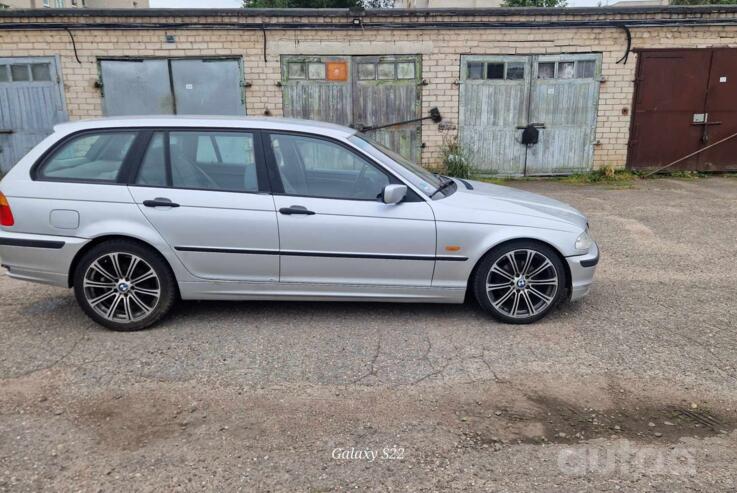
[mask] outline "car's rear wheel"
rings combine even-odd
[[[548,246],[537,242],[524,240],[507,243],[492,250],[481,261],[474,275],[473,286],[476,299],[482,307],[496,318],[507,323],[524,324],[539,320],[552,310],[563,298],[567,284],[566,271],[558,254]]]
[[[134,331],[146,328],[157,322],[169,312],[176,299],[176,286],[174,277],[169,267],[161,256],[149,248],[132,241],[122,240],[114,240],[96,245],[82,257],[74,271],[74,291],[78,302],[85,313],[98,323],[110,329],[118,331]]]

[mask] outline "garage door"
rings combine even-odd
[[[60,75],[56,58],[34,58],[0,58],[0,170],[6,172],[22,157],[37,144],[52,132],[54,125],[68,119],[65,107]]]
[[[591,170],[592,165],[601,67],[601,54],[577,54],[571,55],[507,56],[462,56],[459,132],[462,145],[471,154],[475,168],[482,173],[506,176],[566,174]],[[522,133],[527,126],[532,126],[537,132],[537,143],[530,144],[523,143]]]
[[[210,59],[150,59],[100,60],[104,113],[109,116],[159,114],[246,115],[241,59]]]
[[[421,94],[419,89],[420,61],[418,56],[357,56],[353,57],[305,56],[283,56],[282,61],[282,76],[284,111],[285,116],[331,122],[356,127],[380,126],[415,119],[421,117]],[[366,132],[367,135],[415,162],[419,161],[421,145],[421,124],[415,122]]]
[[[737,49],[720,49],[656,50],[639,52],[633,118],[629,145],[628,164],[633,169],[651,169],[664,166],[737,132]],[[671,166],[668,170],[730,171],[737,170],[737,139],[733,139]]]

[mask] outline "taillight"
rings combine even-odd
[[[0,226],[14,226],[14,220],[10,206],[5,196],[0,191]]]

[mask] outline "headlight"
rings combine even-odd
[[[590,249],[594,242],[589,234],[588,227],[582,234],[577,237],[575,244],[575,249],[583,251],[587,251]]]

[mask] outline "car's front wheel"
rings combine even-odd
[[[143,329],[153,324],[166,315],[173,305],[177,296],[175,280],[170,268],[159,254],[144,246],[132,241],[122,240],[115,240],[98,244],[83,255],[74,271],[74,291],[78,302],[85,313],[98,323],[110,329],[118,331],[134,331]]]
[[[546,245],[532,241],[514,241],[497,247],[482,259],[475,273],[473,281],[474,293],[479,304],[496,318],[507,323],[520,324],[530,323],[541,319],[557,305],[564,295],[567,284],[566,271],[557,253]]]

